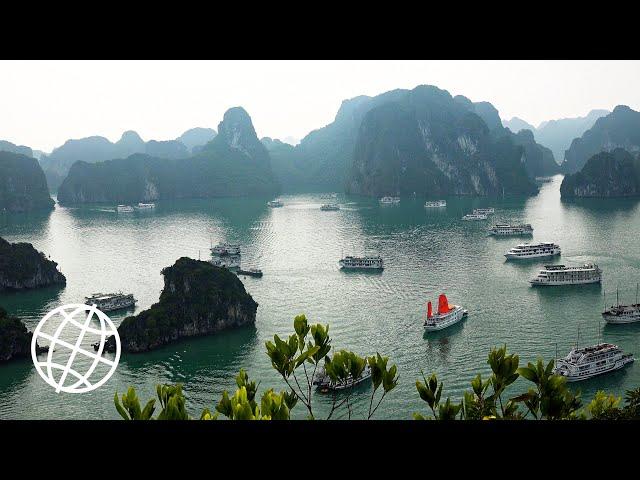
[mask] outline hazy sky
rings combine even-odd
[[[259,137],[300,138],[332,121],[342,100],[363,94],[374,95],[396,88],[412,88],[420,84],[431,84],[447,90],[453,95],[462,94],[474,101],[491,101],[505,120],[517,115],[536,126],[543,120],[581,116],[596,108],[612,109],[619,103],[640,111],[640,61],[0,61],[0,138],[47,152],[70,138],[102,135],[115,142],[124,130],[135,130],[145,139],[173,139],[192,126],[216,128],[227,108],[242,105],[251,116]]]

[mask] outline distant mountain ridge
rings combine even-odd
[[[34,156],[33,152],[31,148],[26,146],[19,146],[12,143],[4,140],[0,140],[0,151],[5,151],[19,154],[24,155],[30,157]]]
[[[57,190],[75,161],[84,161],[88,163],[92,163],[114,159],[125,158],[137,153],[142,153],[153,157],[173,159],[188,158],[197,146],[202,146],[215,137],[215,130],[196,128],[185,131],[178,139],[158,141],[154,140],[144,141],[137,132],[129,130],[124,132],[119,140],[114,143],[101,136],[94,136],[68,140],[61,146],[55,149],[48,155],[42,155],[40,161],[51,190]],[[203,144],[195,145],[201,139]],[[185,140],[188,144],[183,143],[181,139]]]
[[[566,118],[542,122],[537,128],[525,121],[517,117],[511,119],[502,123],[515,133],[525,130],[530,130],[533,134],[536,142],[550,149],[556,162],[561,165],[565,157],[565,152],[570,146],[573,140],[583,135],[583,133],[592,127],[598,118],[608,115],[610,112],[606,110],[591,110],[585,117]]]
[[[617,105],[610,114],[597,119],[591,128],[584,132],[582,136],[574,139],[565,154],[565,160],[561,166],[564,173],[571,174],[580,171],[591,157],[601,152],[610,152],[618,148],[622,148],[631,153],[635,154],[640,151],[640,113],[624,105]]]
[[[216,129],[196,127],[186,131],[180,136],[176,140],[184,144],[190,153],[196,153],[193,148],[202,147],[211,141],[217,134]]]
[[[196,154],[187,158],[159,158],[144,154],[135,154],[128,157],[93,163],[81,161],[74,163],[58,191],[58,199],[61,204],[98,203],[132,203],[162,199],[219,197],[226,196],[269,195],[279,192],[279,185],[273,174],[270,157],[266,148],[258,139],[250,117],[244,109],[237,107],[228,110],[219,125],[219,133]]]
[[[521,130],[529,130],[535,133],[536,127],[517,117],[513,117],[509,120],[503,120],[502,122],[505,127],[510,129],[512,132],[517,134]]]

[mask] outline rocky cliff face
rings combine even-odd
[[[66,279],[63,274],[58,271],[56,262],[47,259],[43,253],[38,251],[30,243],[18,243],[12,244],[0,237],[0,290],[16,290],[27,289],[66,283]]]
[[[524,165],[527,172],[531,178],[555,175],[560,173],[560,167],[556,161],[551,150],[543,146],[536,143],[532,130],[523,129],[512,137],[515,144],[523,147],[525,160]]]
[[[18,318],[9,317],[4,309],[0,308],[0,362],[4,362],[16,358],[26,358],[30,356],[32,334],[28,332],[26,327]]]
[[[619,105],[608,115],[597,119],[591,128],[580,137],[573,140],[570,147],[565,153],[565,159],[561,166],[564,173],[570,174],[580,171],[589,158],[601,152],[610,152],[618,148],[622,148],[633,154],[640,152],[640,113],[633,110],[627,106]]]
[[[164,277],[164,287],[158,303],[137,315],[125,319],[118,329],[124,352],[141,352],[150,350],[185,337],[215,334],[223,330],[254,324],[258,305],[246,291],[237,276],[226,269],[213,266],[209,263],[182,257],[172,266],[161,270]],[[114,339],[110,338],[107,345],[107,349],[114,349]]]
[[[361,122],[355,147],[353,164],[347,188],[349,192],[371,196],[416,194],[426,196],[451,194],[470,195],[528,194],[536,192],[536,188],[529,178],[523,165],[524,149],[513,142],[510,132],[502,128],[497,111],[484,104],[478,104],[481,112],[495,128],[496,133],[492,133],[486,122],[476,112],[476,105],[462,97],[452,98],[449,93],[432,86],[421,86],[405,92],[367,112]]]
[[[33,158],[25,155],[0,150],[0,213],[4,211],[15,212],[26,212],[38,210],[49,210],[53,208],[54,203],[49,194],[44,173],[37,161]]]
[[[64,205],[95,202],[118,203],[134,203],[140,201],[152,201],[160,199],[199,198],[230,196],[269,195],[279,191],[279,186],[272,172],[269,152],[258,139],[248,114],[241,108],[229,109],[220,125],[220,133],[197,154],[187,158],[159,158],[137,153],[127,158],[94,163],[76,162],[58,191],[58,201]]]
[[[562,198],[585,197],[617,197],[640,196],[640,160],[634,157],[628,152],[621,148],[608,152],[602,152],[591,157],[580,172],[564,176],[560,189]]]

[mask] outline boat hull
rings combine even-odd
[[[447,318],[441,321],[431,322],[428,320],[423,324],[425,331],[439,331],[454,325],[459,322],[467,316],[468,312],[461,307],[460,306],[456,306],[451,314],[448,314]]]
[[[604,314],[601,315],[607,324],[628,324],[640,322],[640,312],[630,315],[619,315],[621,316]]]
[[[593,278],[595,279],[590,279],[566,281],[554,281],[544,282],[535,280],[531,280],[530,283],[533,286],[559,286],[576,285],[587,284],[600,283],[602,278]]]
[[[551,258],[562,254],[558,252],[556,253],[537,254],[527,255],[520,255],[512,254],[508,253],[504,254],[507,260],[526,260],[544,258]]]
[[[634,362],[635,358],[631,357],[632,358],[622,359],[616,362],[612,367],[605,370],[593,372],[586,373],[585,375],[578,376],[562,375],[566,380],[568,382],[572,383],[585,380],[621,369],[630,364]]]

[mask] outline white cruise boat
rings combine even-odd
[[[445,294],[440,294],[439,299],[438,310],[436,314],[433,314],[431,300],[428,303],[427,317],[423,325],[426,331],[434,331],[441,330],[455,324],[467,316],[468,312],[460,306],[456,305],[450,305]]]
[[[340,210],[340,208],[338,204],[333,203],[331,204],[323,204],[320,209],[323,211],[335,211]]]
[[[493,207],[489,207],[491,208],[478,208],[473,210],[473,213],[476,214],[480,214],[489,215],[495,213],[495,211]]]
[[[474,213],[472,214],[467,214],[462,217],[462,220],[468,221],[479,220],[486,220],[488,215],[484,214]]]
[[[213,255],[221,256],[232,255],[240,255],[240,245],[234,244],[223,243],[219,243],[219,244],[215,246],[210,249]]]
[[[219,267],[223,267],[229,269],[236,269],[240,268],[241,259],[240,255],[225,255],[223,256],[214,256],[209,262],[213,265]]]
[[[527,259],[536,258],[551,257],[562,254],[560,246],[552,242],[543,242],[538,244],[534,244],[524,243],[510,249],[504,256],[508,259]]]
[[[602,270],[595,264],[585,264],[581,266],[549,265],[545,266],[530,282],[532,286],[551,286],[572,285],[597,283],[601,282],[602,274]]]
[[[446,204],[446,200],[437,200],[435,201],[426,201],[424,207],[427,208],[441,208],[446,207],[447,203]]]
[[[100,310],[104,312],[128,308],[134,306],[137,301],[132,294],[124,294],[121,292],[117,293],[111,293],[107,294],[99,293],[95,293],[85,298],[85,305],[95,305]]]
[[[592,377],[617,370],[631,363],[635,360],[632,354],[626,354],[616,345],[608,343],[601,343],[596,345],[582,348],[574,347],[565,358],[557,360],[554,370],[554,374],[563,376],[570,382],[585,380]]]
[[[362,257],[346,256],[338,262],[341,268],[347,270],[353,269],[354,270],[364,269],[379,270],[383,270],[383,259],[379,256],[368,256]]]
[[[532,235],[533,233],[533,227],[529,224],[512,225],[508,224],[497,224],[488,229],[489,235],[502,236],[509,236]]]
[[[602,314],[603,319],[609,324],[626,324],[640,322],[640,305],[638,302],[638,294],[636,290],[636,303],[629,305],[621,305],[617,300],[616,305],[604,310]]]
[[[371,370],[368,364],[366,364],[361,375],[355,380],[350,374],[345,381],[339,382],[334,382],[327,374],[323,366],[320,366],[312,380],[312,384],[316,386],[321,392],[346,390],[366,380],[371,378]]]
[[[155,209],[155,203],[144,203],[140,202],[133,208],[140,210],[146,210]]]
[[[116,208],[116,212],[121,213],[129,213],[134,211],[133,207],[128,205],[118,205]]]
[[[280,200],[273,200],[271,201],[270,201],[266,204],[271,208],[276,208],[283,207],[284,203]]]
[[[380,197],[379,203],[382,204],[388,205],[389,204],[396,204],[400,202],[400,197],[394,196],[396,197],[389,196],[385,196],[381,198]]]

